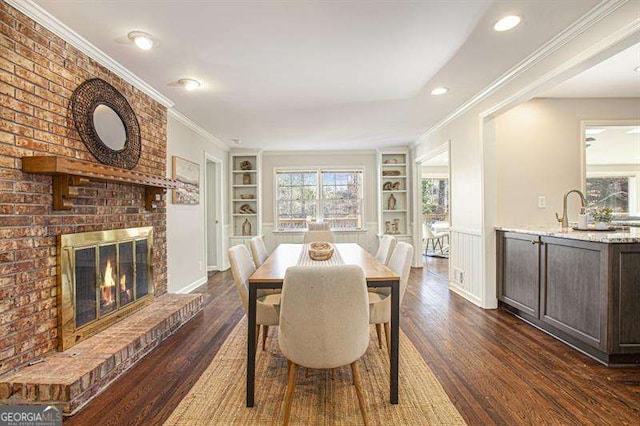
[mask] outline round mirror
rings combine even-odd
[[[96,132],[99,137],[106,146],[115,151],[119,151],[125,148],[126,140],[126,131],[125,126],[119,115],[111,108],[104,104],[100,104],[95,109],[93,113],[93,124]]]

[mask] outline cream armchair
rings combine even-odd
[[[313,231],[307,231],[304,236],[304,240],[303,241],[305,244],[318,241],[323,242],[327,242],[334,243],[335,241],[334,233],[330,230],[315,230]]]
[[[257,236],[250,239],[249,243],[251,252],[256,268],[262,265],[267,258],[268,257],[268,253],[262,237]]]
[[[252,275],[256,268],[247,248],[243,245],[237,245],[232,247],[228,250],[228,254],[235,285],[240,296],[244,310],[248,313],[248,279]],[[256,335],[256,344],[257,342],[261,327],[263,333],[262,348],[264,351],[269,327],[279,325],[279,314],[280,294],[265,294],[263,290],[258,290],[256,317],[257,330]]]
[[[288,425],[295,382],[299,366],[317,369],[329,369],[350,364],[362,416],[366,426],[367,420],[359,370],[358,361],[366,351],[369,343],[368,323],[369,315],[369,306],[367,302],[367,287],[363,269],[356,265],[340,265],[336,266],[295,266],[287,269],[283,283],[278,340],[281,351],[288,360],[288,383],[284,401],[284,424]]]
[[[382,325],[384,329],[388,351],[390,352],[390,331],[391,309],[391,302],[390,289],[384,288],[380,288],[376,293],[368,292],[370,312],[369,324],[375,324],[378,340],[379,347],[382,347]],[[409,277],[414,247],[408,243],[400,242],[396,246],[387,266],[400,276],[400,302],[401,304],[406,290]]]
[[[397,242],[396,238],[390,235],[384,235],[381,240],[380,244],[375,256],[376,260],[380,263],[387,265],[391,255],[394,249]]]

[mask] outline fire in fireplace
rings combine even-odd
[[[63,235],[60,239],[60,253],[59,308],[60,350],[65,350],[74,344],[100,331],[151,301],[152,295],[150,283],[152,279],[151,258],[152,236],[152,227],[147,227]]]

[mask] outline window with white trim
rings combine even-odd
[[[359,169],[340,170],[336,169],[308,169],[306,170],[276,170],[276,226],[278,230],[302,230],[307,228],[307,223],[311,221],[324,221],[330,224],[331,229],[338,230],[356,230],[362,228],[363,220],[363,170]]]

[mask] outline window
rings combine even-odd
[[[628,215],[630,212],[630,183],[634,177],[624,176],[612,176],[610,177],[587,177],[586,182],[586,197],[588,205],[594,205],[600,207],[608,207],[612,209],[614,215]]]
[[[308,221],[324,221],[329,223],[332,229],[361,229],[363,221],[363,170],[342,170],[320,169],[295,171],[276,170],[276,202],[277,230],[285,230],[306,229]]]
[[[432,223],[436,221],[448,221],[449,191],[448,179],[444,178],[422,178],[422,205],[423,221],[426,223]]]

